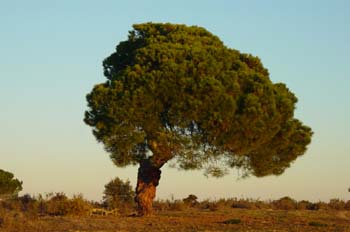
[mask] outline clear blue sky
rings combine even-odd
[[[157,197],[168,198],[173,194],[177,199],[193,193],[201,198],[238,197],[249,197],[265,199],[274,199],[287,195],[297,199],[326,200],[333,198],[350,199],[350,193],[346,191],[350,184],[350,144],[349,140],[350,122],[350,26],[350,1],[274,1],[270,0],[234,1],[228,0],[178,1],[67,1],[23,1],[1,1],[0,8],[0,126],[0,168],[13,172],[18,178],[24,181],[24,192],[39,193],[54,191],[63,191],[69,194],[82,193],[89,199],[100,200],[104,184],[116,176],[136,182],[136,168],[119,169],[114,167],[103,147],[95,141],[90,128],[83,123],[83,115],[86,108],[85,96],[94,85],[104,81],[101,63],[121,40],[125,40],[132,24],[152,21],[178,23],[202,26],[220,37],[227,46],[259,56],[270,72],[272,81],[286,83],[299,99],[296,116],[315,131],[312,143],[304,156],[297,161],[280,177],[252,178],[237,181],[237,172],[220,179],[207,179],[199,172],[179,172],[173,169],[164,168]]]

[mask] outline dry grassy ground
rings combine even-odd
[[[208,232],[221,231],[267,231],[272,232],[283,231],[294,232],[325,231],[350,232],[350,211],[317,211],[295,210],[288,211],[284,210],[261,210],[241,209],[221,210],[213,212],[209,211],[192,210],[191,209],[184,211],[166,211],[157,213],[153,216],[144,218],[128,216],[112,216],[56,217],[50,216],[38,217],[30,219],[22,214],[15,213],[8,215],[0,228],[0,231],[27,231],[25,232],[38,231],[42,232],[51,231],[72,231],[70,232],[95,231],[103,232],[112,231],[130,231],[134,232],[143,231],[162,231],[166,232],[197,231],[204,231]]]

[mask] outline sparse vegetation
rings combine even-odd
[[[28,194],[23,195],[23,196],[0,202],[0,208],[6,211],[15,212],[20,212],[24,214],[32,217],[47,216],[83,216],[88,214],[93,205],[89,202],[83,198],[82,194],[75,195],[71,198],[68,198],[65,194],[61,192],[62,193],[49,193],[44,197],[41,195],[35,197]]]
[[[76,231],[165,231],[252,231],[258,232],[271,231],[296,231],[300,232],[319,231],[350,231],[350,210],[343,206],[344,201],[337,199],[330,200],[328,203],[322,202],[313,203],[308,201],[296,201],[288,196],[275,201],[265,201],[250,199],[243,199],[231,198],[212,201],[207,199],[199,201],[195,195],[191,194],[183,200],[156,200],[154,206],[156,213],[155,217],[148,218],[130,217],[126,214],[119,214],[119,209],[108,209],[103,203],[89,202],[79,195],[69,198],[63,193],[50,193],[45,195],[31,196],[27,194],[0,202],[0,231],[30,232],[35,231]],[[126,204],[125,207],[130,207],[129,212],[133,210],[131,205]],[[322,205],[321,210],[316,207],[309,207]]]

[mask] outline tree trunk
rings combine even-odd
[[[137,204],[138,208],[138,215],[143,216],[152,215],[152,204],[156,194],[156,187],[158,186],[161,173],[160,168],[156,166],[148,159],[141,161],[138,171],[138,178],[137,183],[135,200]]]

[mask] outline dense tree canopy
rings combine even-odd
[[[124,166],[138,163],[143,159],[151,155],[155,161],[162,163],[175,158],[180,168],[189,169],[207,168],[208,174],[221,175],[223,166],[243,168],[255,176],[276,175],[281,174],[296,158],[304,153],[311,139],[312,130],[293,117],[297,97],[283,84],[270,82],[268,71],[257,57],[228,48],[215,36],[204,29],[196,26],[189,27],[181,25],[147,23],[134,26],[134,30],[130,32],[128,40],[122,42],[116,47],[116,52],[104,60],[103,65],[107,82],[96,85],[87,97],[89,109],[86,113],[85,122],[94,128],[94,134],[99,142],[103,142],[112,159],[117,166]]]
[[[116,166],[134,165],[146,161],[143,166],[161,168],[167,161],[172,160],[174,165],[182,169],[204,169],[206,174],[220,176],[226,173],[229,167],[243,169],[246,175],[264,176],[282,174],[298,156],[302,156],[311,140],[312,130],[293,117],[297,98],[283,83],[273,83],[269,78],[269,72],[262,64],[259,58],[225,46],[219,38],[202,28],[195,26],[153,23],[146,23],[133,26],[126,41],[120,42],[115,52],[103,61],[104,73],[106,81],[95,86],[87,98],[89,108],[85,115],[85,122],[93,128],[93,133],[98,141],[102,142]],[[159,175],[155,172],[147,171],[151,177]]]
[[[18,194],[18,192],[22,190],[22,182],[17,179],[15,179],[13,174],[11,173],[0,169],[0,199],[6,197],[14,196],[14,195]]]

